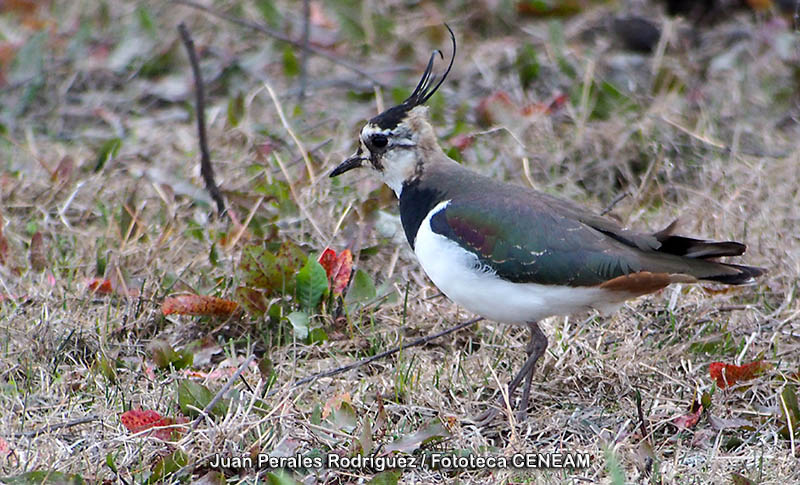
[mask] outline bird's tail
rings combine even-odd
[[[758,277],[766,273],[765,268],[717,262],[714,258],[743,255],[746,250],[746,245],[735,241],[712,241],[696,239],[672,234],[677,225],[676,220],[666,228],[654,234],[660,245],[657,250],[658,252],[695,260],[691,265],[691,276],[701,280],[705,280],[734,285],[750,284]]]
[[[752,266],[737,265],[725,263],[714,263],[726,269],[726,271],[716,274],[705,276],[700,276],[699,279],[704,280],[713,281],[726,284],[735,285],[750,284],[754,282],[756,278],[766,273],[766,269]]]

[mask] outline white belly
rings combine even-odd
[[[530,283],[514,283],[501,279],[488,268],[478,269],[481,265],[476,255],[463,249],[456,243],[432,231],[430,225],[431,216],[445,208],[450,201],[445,201],[438,204],[428,215],[421,224],[415,240],[415,252],[426,274],[447,297],[468,310],[493,321],[511,324],[520,324],[537,321],[553,315],[566,315],[594,308],[606,312],[615,310],[622,301],[608,302],[609,293],[599,288],[581,288]]]

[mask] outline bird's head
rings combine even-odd
[[[434,51],[420,80],[412,94],[400,104],[386,110],[368,121],[360,131],[358,148],[354,154],[339,165],[331,172],[330,177],[335,177],[350,170],[364,166],[376,171],[380,179],[388,185],[399,196],[404,182],[412,179],[423,169],[423,162],[432,151],[440,150],[424,104],[437,90],[443,83],[452,67],[456,49],[455,35],[447,25],[453,44],[453,53],[447,69],[438,81],[432,71],[436,54],[443,57],[440,51]]]

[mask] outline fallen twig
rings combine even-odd
[[[642,434],[642,439],[646,439],[649,434],[647,423],[648,423],[644,415],[642,404],[642,399],[640,391],[637,388],[635,391],[634,397],[637,409],[639,420],[640,430]]]
[[[49,425],[43,427],[35,430],[20,432],[13,435],[15,438],[24,437],[28,438],[55,431],[61,429],[67,428],[87,423],[98,420],[100,416],[94,415],[76,419],[71,421]]]
[[[304,99],[306,94],[308,76],[307,75],[307,66],[309,54],[308,47],[310,43],[310,0],[303,0],[303,34],[302,41],[303,45],[300,64],[300,74],[299,78],[300,90],[298,98],[301,103]]]
[[[394,354],[402,350],[416,346],[422,345],[433,340],[447,335],[472,325],[482,320],[482,317],[479,317],[456,325],[436,334],[424,336],[410,342],[386,351],[344,366],[312,375],[298,380],[290,385],[290,389],[294,388],[321,378],[333,376],[362,366]],[[278,392],[281,389],[273,389],[267,393],[265,397],[268,397]]]
[[[223,215],[225,211],[225,204],[214,178],[213,168],[211,164],[207,141],[205,114],[205,103],[204,86],[196,52],[193,41],[187,28],[184,23],[180,23],[178,27],[181,37],[188,54],[194,77],[195,84],[196,104],[196,112],[199,140],[201,155],[201,174],[206,184],[206,188],[214,201],[216,202],[219,216]]]
[[[244,371],[254,359],[255,355],[251,354],[239,367],[226,383],[203,409],[200,414],[192,423],[190,429],[192,430],[196,429],[199,424],[217,404],[228,391],[236,380],[238,380]]]
[[[600,213],[601,216],[603,216],[610,212],[619,202],[629,195],[629,191],[624,191],[626,192],[619,193]]]

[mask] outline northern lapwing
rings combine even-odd
[[[766,270],[760,268],[719,262],[715,258],[742,255],[747,247],[739,242],[715,242],[673,235],[674,224],[654,234],[632,231],[568,201],[524,187],[486,177],[466,168],[447,156],[439,145],[424,103],[438,90],[452,68],[456,47],[454,35],[448,26],[453,43],[453,57],[438,83],[432,71],[437,50],[433,53],[418,85],[408,99],[369,120],[360,132],[358,151],[332,171],[331,178],[362,166],[370,168],[398,196],[400,216],[405,235],[426,274],[445,295],[468,310],[495,322],[528,326],[531,335],[526,362],[508,386],[509,398],[522,381],[526,380],[518,410],[523,419],[527,408],[534,365],[547,349],[547,339],[536,322],[547,317],[594,309],[607,313],[618,308],[624,301],[662,289],[672,283],[692,283],[702,280],[734,285],[751,283]],[[496,413],[491,411],[483,416],[490,418]]]

